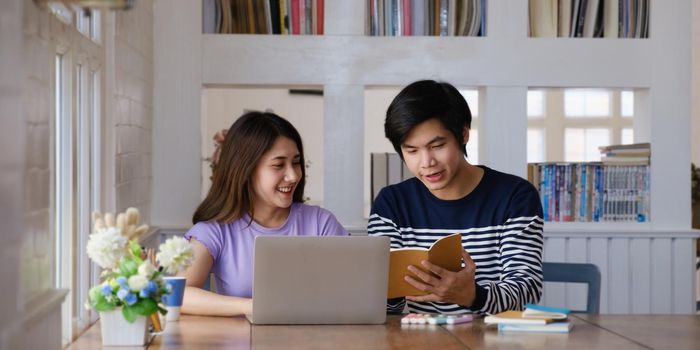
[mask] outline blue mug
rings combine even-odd
[[[182,305],[186,283],[186,278],[178,276],[167,276],[162,278],[171,288],[171,293],[164,296],[163,301],[168,311],[166,315],[166,321],[178,321],[180,314],[180,308]]]

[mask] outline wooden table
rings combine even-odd
[[[593,316],[584,314],[575,316],[580,319],[594,324],[611,332],[649,347],[657,349],[700,349],[700,316],[696,315],[603,315]]]
[[[450,349],[603,349],[644,349],[655,348],[700,349],[700,316],[594,316],[576,315],[570,319],[576,324],[570,334],[520,333],[499,333],[494,326],[486,326],[481,318],[472,323],[451,326],[401,325],[399,316],[389,316],[386,325],[361,325],[267,326],[251,325],[243,318],[184,316],[177,322],[168,323],[163,334],[153,337],[147,349],[320,349]],[[95,324],[67,349],[94,349],[101,347],[99,324]]]

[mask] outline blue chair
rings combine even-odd
[[[543,262],[543,280],[546,282],[583,283],[588,284],[587,303],[586,310],[572,310],[572,312],[584,312],[588,314],[598,314],[600,305],[601,274],[597,266],[589,263],[567,263]]]

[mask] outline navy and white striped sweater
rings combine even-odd
[[[530,183],[521,178],[483,167],[485,175],[475,189],[463,198],[455,200],[441,200],[436,197],[417,179],[413,178],[382,189],[373,204],[368,225],[368,235],[390,236],[392,248],[419,247],[428,248],[439,238],[458,232],[462,234],[462,244],[476,264],[476,298],[470,308],[455,304],[432,302],[408,302],[409,312],[454,314],[469,312],[494,314],[505,310],[522,309],[525,303],[538,303],[542,290],[543,226],[542,209],[537,191]],[[405,298],[388,300],[388,312],[399,312],[404,308]]]

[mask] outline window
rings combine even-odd
[[[66,280],[67,269],[65,259],[68,251],[63,248],[70,245],[65,244],[66,234],[71,229],[67,225],[64,212],[69,210],[70,204],[67,200],[69,192],[70,163],[70,130],[68,122],[70,118],[67,103],[69,99],[66,88],[64,59],[64,55],[60,54],[55,57],[54,92],[54,151],[53,160],[54,174],[53,178],[55,217],[55,257],[54,286],[58,289],[70,284],[70,279]]]
[[[55,286],[59,288],[69,288],[71,292],[62,306],[63,319],[62,324],[64,344],[69,342],[90,325],[96,317],[82,307],[88,296],[89,287],[99,279],[99,271],[89,260],[85,253],[88,237],[91,231],[91,212],[98,209],[101,198],[99,176],[101,170],[100,159],[101,96],[100,73],[81,62],[71,64],[76,55],[68,52],[56,56],[54,81],[55,117],[53,123],[53,193],[55,248]]]
[[[55,1],[48,3],[48,7],[50,12],[54,15],[62,22],[70,26],[72,22],[72,17],[73,15],[71,11],[62,3]]]
[[[466,145],[467,159],[470,164],[479,164],[478,140],[479,108],[479,97],[478,90],[472,89],[460,90],[460,92],[466,100],[472,115],[472,120],[469,139]]]
[[[611,94],[609,90],[593,89],[567,89],[564,96],[565,116],[572,118],[602,117],[606,117],[610,115],[610,106]]]
[[[468,162],[473,165],[479,164],[478,141],[479,137],[478,136],[478,130],[474,129],[470,129],[470,136],[468,141],[466,145],[467,157]]]
[[[625,118],[632,118],[634,111],[634,97],[632,91],[621,91],[621,116]]]
[[[598,147],[604,146],[610,144],[610,130],[601,128],[565,128],[565,161],[570,162],[579,162],[600,161],[600,153]]]
[[[545,130],[541,128],[528,128],[527,133],[527,162],[530,163],[540,162],[544,162],[546,158],[545,140],[544,133],[545,135]]]
[[[74,279],[72,262],[73,242],[72,238],[73,224],[71,216],[74,212],[72,204],[73,176],[74,172],[73,165],[73,139],[74,133],[72,128],[71,101],[70,58],[68,54],[62,53],[55,56],[54,75],[54,98],[55,106],[53,123],[54,127],[53,133],[54,137],[53,176],[54,187],[53,202],[54,210],[55,256],[54,284],[56,288],[67,288],[73,291],[74,287],[72,283]],[[71,317],[63,317],[62,322],[62,336],[64,344],[71,341],[72,321]],[[72,315],[74,307],[74,293],[70,293],[62,307],[62,315]]]
[[[545,105],[544,96],[544,91],[540,90],[528,90],[527,95],[527,112],[528,118],[543,118],[544,116]]]
[[[102,24],[101,17],[101,11],[92,9],[91,11],[90,32],[90,37],[94,42],[98,43],[102,43],[102,35],[101,22]]]
[[[101,36],[102,32],[101,27],[101,14],[99,10],[78,7],[74,7],[75,17],[75,23],[77,31],[89,38],[94,42],[99,44],[102,41]]]
[[[621,144],[630,144],[634,143],[633,134],[633,129],[631,128],[623,128],[621,132]]]
[[[104,49],[88,38],[101,37],[99,20],[95,21],[82,10],[55,2],[48,5],[60,20],[69,19],[64,29],[52,36],[50,43],[57,51],[53,63],[53,113],[51,121],[51,232],[53,236],[54,259],[51,272],[53,286],[71,290],[62,306],[62,338],[64,346],[87,328],[96,315],[85,310],[83,306],[88,297],[89,287],[98,282],[100,270],[88,260],[85,250],[91,229],[91,212],[100,208],[102,185],[99,180],[102,169],[100,157],[102,105],[101,64],[105,60]],[[75,16],[75,27],[70,27],[72,16]]]
[[[633,131],[633,114],[631,108],[635,92],[628,90],[602,89],[576,89],[551,88],[528,90],[528,124],[527,147],[528,162],[591,161],[599,159],[599,146],[611,144],[631,143]],[[629,113],[630,117],[624,117],[622,113]],[[541,116],[533,116],[541,113]]]
[[[460,90],[460,92],[463,96],[467,102],[470,109],[471,115],[472,113],[472,118],[474,118],[478,117],[479,105],[478,91],[476,90]]]

